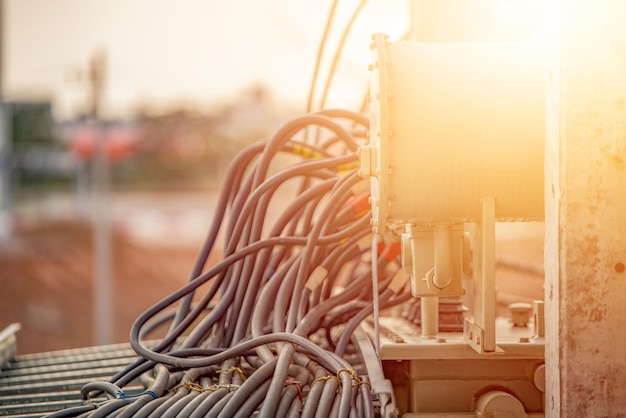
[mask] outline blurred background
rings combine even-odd
[[[367,90],[370,34],[381,30],[397,38],[408,29],[408,1],[318,1],[314,2],[231,0],[210,1],[200,0],[115,0],[104,2],[93,0],[0,0],[0,329],[19,321],[18,350],[23,353],[127,341],[130,325],[142,311],[184,283],[209,225],[222,177],[232,157],[248,144],[266,138],[287,119],[324,106],[359,110]],[[336,7],[319,68],[318,90],[307,103],[319,48],[331,7]],[[345,41],[330,85],[328,73],[343,37]],[[327,97],[321,98],[323,85],[329,84]]]
[[[25,353],[127,341],[131,324],[144,309],[185,283],[210,222],[216,197],[223,186],[221,179],[232,157],[245,146],[268,136],[289,118],[322,108],[362,109],[368,88],[371,33],[384,32],[395,42],[410,28],[409,0],[294,1],[290,0],[129,0],[0,0],[0,329],[19,321],[18,352]],[[535,277],[534,282],[524,281],[511,301],[530,301],[542,293],[542,224],[535,230],[505,234],[515,245],[504,248],[502,268]],[[518,257],[520,245],[530,254],[521,262]],[[335,11],[331,26],[326,26],[331,9]],[[319,50],[326,32],[325,50]],[[312,80],[319,63],[316,85]]]

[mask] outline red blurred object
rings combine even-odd
[[[125,127],[108,127],[100,131],[101,128],[93,126],[84,126],[75,129],[68,138],[70,147],[73,153],[81,160],[88,160],[92,159],[96,151],[96,140],[103,140],[105,156],[109,162],[118,162],[124,160],[135,152],[137,147],[139,135],[133,128]]]

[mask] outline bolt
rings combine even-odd
[[[520,337],[519,340],[520,343],[526,343],[530,342],[530,338],[528,337]]]

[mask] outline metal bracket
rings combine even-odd
[[[484,355],[500,355],[505,354],[505,351],[496,345],[494,351],[485,351],[485,333],[483,329],[472,321],[467,318],[464,323],[464,338],[466,343],[474,350],[479,354]]]
[[[370,380],[372,391],[379,396],[380,408],[380,414],[381,418],[398,418],[399,414],[395,401],[393,387],[390,380],[386,379],[382,370],[381,361],[376,354],[371,342],[367,337],[362,329],[355,330],[354,336],[365,361],[368,376]]]

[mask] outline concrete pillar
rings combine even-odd
[[[561,44],[554,44],[549,58],[546,157],[546,239],[545,243],[546,301],[546,417],[618,417],[626,413],[626,71],[626,3],[621,0],[554,0],[560,3],[561,26],[557,29]]]

